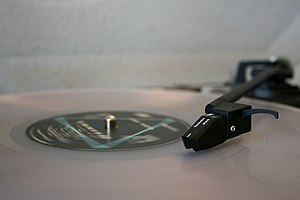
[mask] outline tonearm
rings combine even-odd
[[[245,62],[240,63],[240,70],[244,70],[251,65],[260,66],[260,70],[256,70],[256,74],[253,79],[236,86],[230,91],[206,105],[205,110],[206,114],[201,116],[182,137],[183,143],[187,149],[192,148],[195,152],[213,147],[223,143],[227,140],[247,132],[251,131],[251,116],[258,113],[271,114],[277,119],[279,118],[278,112],[272,110],[262,109],[253,109],[251,105],[236,103],[235,102],[249,92],[256,88],[263,83],[272,80],[279,81],[279,82],[293,76],[293,71],[287,59],[271,57],[270,60]]]

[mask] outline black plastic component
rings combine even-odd
[[[245,83],[250,80],[246,79],[256,79],[259,75],[267,70],[272,69],[278,69],[278,72],[270,79],[266,81],[257,87],[252,91],[247,93],[247,96],[260,99],[277,102],[293,106],[300,108],[300,88],[296,86],[289,84],[286,80],[293,77],[293,71],[292,67],[290,63],[287,59],[281,58],[277,58],[273,57],[268,60],[252,61],[246,61],[240,62],[234,84],[234,87],[240,87],[238,86]]]
[[[285,82],[287,78],[292,78],[293,76],[293,69],[290,63],[287,59],[283,58],[271,57],[270,59],[266,60],[259,60],[243,61],[239,63],[238,70],[236,77],[235,83],[239,84],[244,83],[248,81],[246,76],[247,72],[247,70],[251,69],[251,74],[254,78],[255,77],[260,73],[266,70],[267,69],[274,68],[278,68],[279,72],[272,79],[272,81],[283,82]]]
[[[252,109],[250,105],[241,104],[228,102],[225,102],[211,111],[217,114],[226,118],[226,126],[227,138],[225,139],[229,139],[237,136],[243,133],[249,132],[251,129],[251,115],[249,116],[244,116],[243,113],[246,110]]]
[[[188,149],[192,148],[195,152],[196,151],[207,149],[213,147],[222,143],[226,141],[226,133],[225,129],[226,125],[226,120],[224,117],[212,114],[208,114],[200,117],[193,125],[182,137],[185,147]]]
[[[251,116],[258,113],[271,114],[278,120],[278,112],[264,109],[254,109],[249,105],[234,103],[236,101],[259,86],[265,83],[279,82],[284,84],[285,79],[292,77],[293,71],[288,61],[284,59],[278,59],[273,57],[265,61],[253,61],[240,63],[239,70],[236,82],[240,84],[233,88],[230,92],[226,93],[220,97],[205,106],[205,110],[206,114],[199,118],[195,123],[182,137],[184,144],[186,148],[191,148],[195,151],[211,148],[224,142],[228,139],[235,137],[247,132],[251,131]],[[253,72],[254,76],[252,80],[246,82],[246,69],[250,66],[254,66],[256,67]]]
[[[230,92],[226,93],[220,97],[210,103],[206,105],[205,110],[206,113],[210,113],[212,109],[216,107],[221,105],[224,102],[234,102],[236,101],[249,92],[257,87],[261,84],[276,76],[280,71],[281,70],[277,67],[273,68],[270,68],[261,73],[251,80],[242,84],[238,85],[231,90]]]
[[[251,115],[259,113],[269,114],[273,115],[277,120],[279,116],[278,112],[270,110],[262,109],[252,109],[250,105],[228,102],[223,102],[221,105],[211,110],[211,113],[201,116],[193,125],[182,137],[184,144],[187,149],[191,148],[196,151],[207,149],[218,145],[224,143],[228,139],[235,137],[247,132],[251,131]]]

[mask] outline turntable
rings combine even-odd
[[[300,110],[295,107],[246,97],[241,99],[238,103],[234,103],[241,95],[233,96],[236,92],[227,94],[220,105],[220,95],[161,89],[123,89],[104,88],[98,89],[43,92],[20,95],[9,95],[0,97],[0,189],[1,199],[117,199],[173,199],[210,199],[214,200],[233,199],[298,199],[300,183],[300,139],[299,124]],[[200,127],[202,132],[216,117],[222,125],[219,132],[224,132],[222,141],[219,137],[209,137],[209,145],[204,146],[191,142],[189,133]],[[267,70],[268,75],[261,73],[251,86],[247,85],[247,91],[270,78],[276,76],[278,71]],[[251,115],[259,112],[271,114],[277,118],[277,111],[281,116],[275,121],[272,116],[258,115],[251,119]],[[231,119],[237,120],[237,110],[240,123],[234,127],[229,123]],[[209,133],[216,133],[215,128],[211,128]],[[205,112],[204,117],[198,117]]]

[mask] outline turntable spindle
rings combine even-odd
[[[107,130],[108,128],[108,130],[112,128],[117,128],[117,120],[115,116],[113,115],[107,115],[105,118],[105,126]]]

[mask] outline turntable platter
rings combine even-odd
[[[177,136],[167,142],[140,148],[94,151],[89,149],[63,148],[51,145],[46,145],[31,138],[28,133],[34,125],[62,116],[69,117],[85,114],[113,114],[117,116],[125,113],[127,117],[136,112],[141,116],[168,119],[173,121],[162,121],[168,125],[179,122],[172,127],[183,132],[187,125],[191,125],[204,111],[205,105],[217,96],[198,93],[157,90],[121,89],[96,89],[94,90],[76,90],[65,92],[54,92],[4,96],[0,97],[0,191],[1,199],[63,199],[128,199],[132,200],[143,199],[211,199],[215,200],[232,199],[298,199],[300,195],[300,141],[299,110],[288,106],[249,99],[245,99],[241,101],[257,108],[266,108],[278,111],[280,115],[280,121],[273,121],[271,117],[259,116],[253,117],[253,128],[251,132],[230,140],[219,146],[208,150],[197,152],[186,150]],[[166,129],[155,129],[158,123],[150,124],[154,129],[148,129],[140,124],[133,126],[133,129],[140,128],[137,132],[131,132],[125,136],[119,136],[115,138],[123,138],[138,133],[139,136],[152,135],[158,138],[162,134],[167,134]],[[127,122],[119,121],[118,125],[128,126]],[[99,118],[99,123],[103,126],[103,121]],[[149,125],[149,121],[142,122]]]

